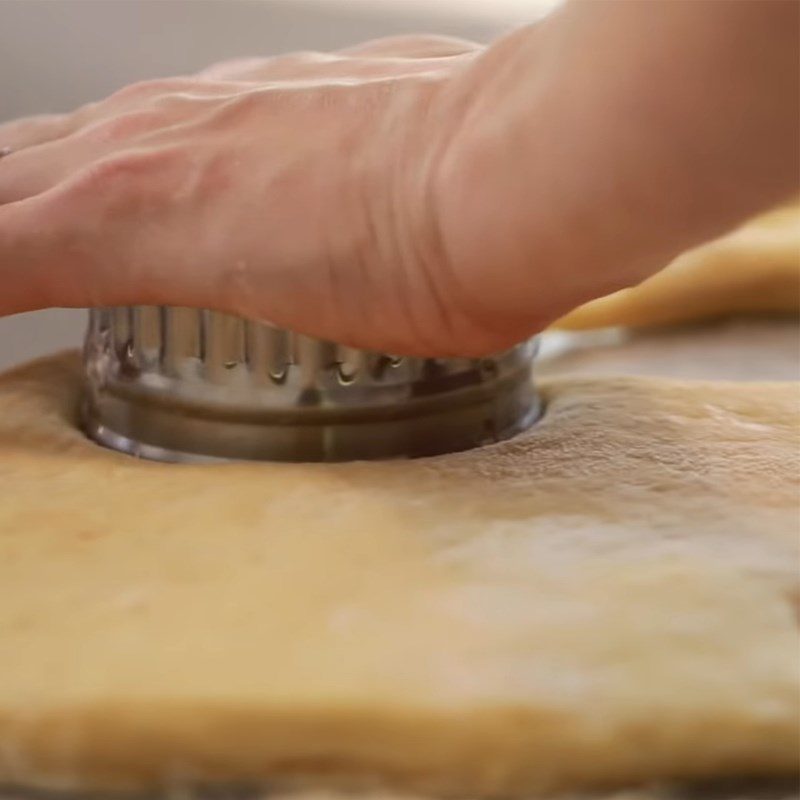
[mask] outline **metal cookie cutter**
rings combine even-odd
[[[426,456],[462,450],[508,438],[530,426],[539,415],[539,402],[531,379],[535,340],[488,358],[404,358],[352,349],[214,311],[184,308],[140,306],[91,310],[84,351],[87,385],[83,414],[85,429],[91,438],[110,448],[141,457],[171,462],[204,462],[225,460],[330,461]]]

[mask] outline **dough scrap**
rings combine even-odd
[[[0,783],[63,787],[146,788],[178,782],[277,781],[303,776],[321,786],[377,784],[412,791],[493,795],[745,773],[780,774],[797,770],[800,706],[797,621],[800,446],[797,385],[686,382],[639,378],[558,380],[543,387],[548,410],[536,428],[510,441],[476,451],[417,461],[334,465],[236,464],[220,466],[172,466],[139,461],[89,444],[75,427],[80,368],[74,355],[37,361],[0,377]]]
[[[554,328],[566,330],[581,330],[620,326],[651,326],[679,323],[740,313],[799,313],[800,309],[800,203],[777,209],[758,217],[731,233],[682,255],[657,274],[634,287],[622,290],[579,307],[555,323]]]

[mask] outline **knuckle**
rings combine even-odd
[[[183,91],[189,91],[197,87],[198,81],[192,78],[176,77],[146,80],[127,85],[119,89],[98,104],[101,108],[110,109],[134,106],[145,104],[166,94],[173,94]]]
[[[164,121],[163,114],[153,110],[124,113],[89,125],[80,132],[80,136],[95,142],[115,142],[125,140],[137,135],[157,129]]]
[[[147,104],[147,108],[163,121],[195,111],[201,111],[214,105],[217,101],[217,97],[212,94],[195,94],[177,89],[155,97]]]
[[[422,47],[427,46],[434,48],[440,48],[444,50],[463,49],[475,49],[479,47],[477,43],[458,37],[439,34],[420,34],[411,37],[414,41],[409,43],[418,45]]]
[[[227,60],[216,63],[199,72],[198,76],[204,83],[240,81],[244,77],[252,73],[256,73],[263,69],[266,59],[254,57]]]
[[[325,63],[334,58],[329,54],[316,51],[306,50],[301,51],[295,51],[275,56],[268,60],[269,66],[300,67]]]
[[[102,102],[90,102],[81,106],[68,115],[68,123],[70,128],[75,131],[95,120],[101,112],[102,106]]]
[[[323,75],[331,66],[350,60],[339,54],[335,54],[310,51],[299,51],[272,57],[251,74],[265,80],[288,80],[312,76]]]
[[[264,90],[241,92],[218,103],[211,114],[209,118],[212,123],[221,127],[238,124],[242,121],[249,118],[265,105]]]
[[[108,102],[121,102],[145,98],[162,93],[168,90],[172,82],[166,79],[151,79],[133,83],[119,89],[109,96]]]
[[[449,55],[474,50],[480,47],[477,43],[456,37],[438,34],[405,34],[379,38],[353,50],[357,54],[360,50],[380,56],[381,54],[399,56],[409,55],[417,57],[426,56]]]
[[[100,198],[136,201],[146,200],[153,202],[169,193],[177,167],[184,163],[184,155],[178,149],[161,149],[124,152],[98,161],[86,169],[73,179],[70,187],[72,195],[76,198],[88,197],[94,199]]]
[[[205,74],[221,72],[252,66],[262,60],[255,57],[240,57],[217,62],[200,71],[201,75]]]

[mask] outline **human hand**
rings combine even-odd
[[[403,37],[373,42],[334,54],[299,54],[226,63],[194,76],[137,84],[70,114],[0,125],[0,146],[11,149],[0,163],[0,314],[52,305],[186,304],[224,310],[346,344],[402,354],[475,355],[500,350],[526,337],[584,301],[641,281],[683,250],[711,238],[798,189],[798,4],[791,0],[688,3],[654,0],[648,4],[579,2],[488,47],[441,37]]]
[[[444,86],[482,50],[471,42],[439,37],[403,37],[376,41],[334,54],[305,53],[221,63],[197,75],[135,84],[69,114],[16,121],[0,127],[0,142],[11,150],[0,162],[0,271],[6,290],[0,299],[0,310],[6,313],[47,305],[179,304],[218,308],[347,343],[368,343],[391,352],[494,349],[497,341],[471,322],[468,307],[459,308],[452,275],[444,267],[431,195],[437,152],[451,136],[451,124],[437,100]]]

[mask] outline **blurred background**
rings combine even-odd
[[[121,86],[136,80],[192,72],[216,61],[241,56],[274,54],[299,49],[335,49],[377,36],[423,32],[442,33],[486,41],[517,25],[534,20],[555,3],[549,0],[0,0],[0,121],[37,113],[69,110],[85,102],[101,98]],[[43,311],[0,319],[0,367],[80,343],[86,313],[65,309]]]

